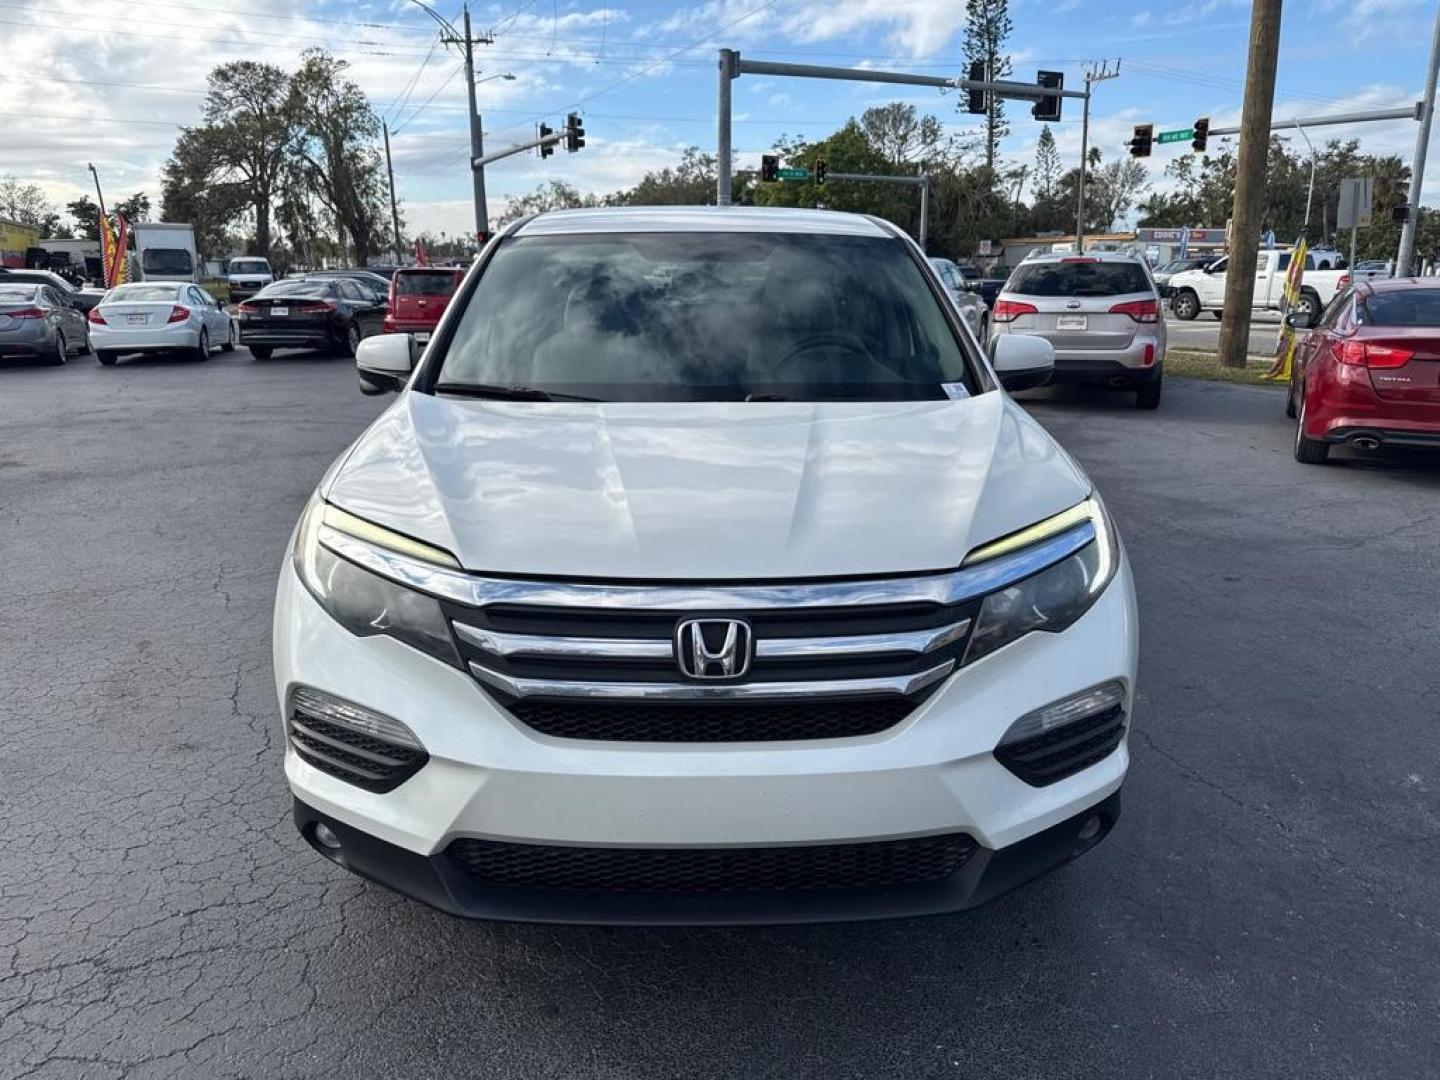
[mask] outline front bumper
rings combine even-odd
[[[285,769],[297,806],[297,823],[313,845],[313,822],[324,821],[342,840],[341,864],[450,912],[487,918],[612,922],[778,922],[920,914],[971,907],[1092,847],[1112,826],[1129,757],[1125,743],[1102,761],[1046,787],[1031,787],[997,762],[992,751],[1007,728],[1023,714],[1108,679],[1124,679],[1132,712],[1137,633],[1133,582],[1123,557],[1115,579],[1092,608],[1063,634],[1034,633],[961,670],[898,725],[875,736],[791,742],[702,744],[614,743],[552,738],[527,729],[496,704],[470,676],[388,638],[357,638],[335,623],[300,584],[288,562],[282,572],[275,613],[274,663],[282,706],[295,686],[311,686],[386,713],[410,727],[429,753],[429,764],[390,793],[369,793],[307,764],[287,743]],[[874,842],[966,832],[981,848],[953,877],[937,884],[860,892],[790,890],[780,894],[669,896],[474,888],[450,863],[445,849],[458,838],[579,847],[674,848],[762,847]],[[1077,844],[1077,832],[1097,812],[1103,820],[1098,833]]]

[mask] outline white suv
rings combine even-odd
[[[1028,257],[1010,275],[996,301],[991,316],[994,335],[1018,334],[1042,336],[1054,346],[1056,357],[1054,381],[1091,384],[1135,391],[1138,408],[1155,409],[1160,403],[1167,338],[1160,293],[1144,260],[1131,254],[1096,252],[1082,255],[1048,254]]]
[[[998,342],[993,367],[975,346],[914,242],[873,218],[810,211],[665,208],[546,213],[509,226],[468,273],[413,373],[411,341],[402,333],[366,339],[357,360],[367,390],[401,386],[399,398],[329,469],[304,512],[278,585],[273,651],[296,824],[311,847],[342,866],[452,913],[480,918],[621,923],[809,921],[930,913],[971,907],[1075,857],[1106,836],[1118,816],[1136,668],[1137,618],[1131,575],[1113,524],[1084,473],[1001,388],[1044,382],[1053,359],[1046,343],[1016,334]]]

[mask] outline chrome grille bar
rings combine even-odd
[[[491,654],[502,657],[568,658],[582,660],[619,659],[669,659],[674,656],[671,639],[621,639],[527,635],[497,632],[454,621],[455,632],[463,640]]]
[[[568,583],[485,577],[430,564],[321,525],[319,541],[330,550],[364,568],[415,589],[474,608],[502,604],[541,607],[588,608],[696,613],[731,610],[766,611],[819,607],[837,608],[924,603],[948,606],[988,594],[1058,562],[1096,540],[1095,525],[1090,521],[1016,552],[971,567],[950,572],[881,579],[730,585]]]
[[[924,672],[886,677],[786,682],[699,683],[631,682],[538,679],[513,677],[490,670],[472,661],[469,665],[471,672],[479,681],[512,697],[615,699],[638,701],[749,701],[791,699],[851,698],[878,695],[912,695],[948,676],[955,667],[955,661],[949,660]]]
[[[969,630],[970,620],[964,619],[944,627],[923,631],[803,638],[768,638],[756,640],[756,660],[777,659],[841,659],[853,656],[899,653],[925,654],[957,641]]]

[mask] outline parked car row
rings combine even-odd
[[[243,344],[256,359],[268,359],[279,348],[319,349],[352,357],[360,340],[373,334],[405,332],[427,341],[464,273],[455,267],[398,267],[390,278],[367,271],[325,271],[260,284],[257,279],[270,276],[265,260],[235,259],[230,263],[230,285],[250,274],[255,290],[231,310],[202,287],[184,282],[137,282],[107,290],[79,291],[57,275],[44,270],[7,271],[0,275],[0,358],[40,359],[59,364],[93,349],[100,363],[110,367],[127,355],[172,353],[207,360],[215,348],[228,352]]]

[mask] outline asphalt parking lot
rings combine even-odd
[[[1158,413],[1138,413],[1131,397],[1041,390],[1024,401],[1093,474],[1121,527],[1137,572],[1143,626],[1140,695],[1123,816],[1113,838],[1074,865],[972,914],[930,920],[817,928],[641,931],[467,924],[351,878],[311,853],[291,828],[268,643],[272,588],[295,517],[325,466],[389,400],[361,397],[349,361],[291,353],[260,363],[243,351],[211,360],[0,368],[0,1046],[0,1078],[608,1077],[1403,1077],[1432,1075],[1440,1058],[1440,709],[1434,696],[1440,663],[1440,460],[1419,455],[1362,459],[1341,451],[1329,468],[1294,464],[1279,395],[1270,389],[1172,381]]]

